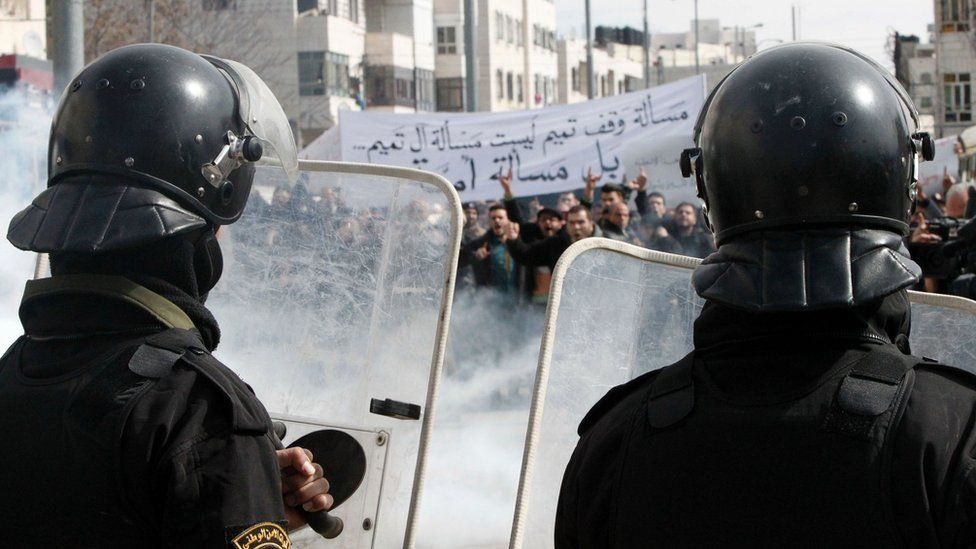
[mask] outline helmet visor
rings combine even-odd
[[[280,166],[285,172],[289,181],[293,183],[297,180],[298,172],[297,148],[289,121],[276,97],[263,80],[250,68],[235,61],[208,56],[203,56],[227,75],[239,94],[241,120],[251,133],[262,141],[264,153],[259,163]]]

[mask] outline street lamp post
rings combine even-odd
[[[694,0],[694,21],[695,51],[695,60],[696,74],[700,74],[699,49],[699,30],[698,7],[698,0]]]
[[[588,99],[594,99],[594,73],[592,47],[592,38],[591,19],[590,0],[585,0],[586,43],[587,73],[587,93]]]
[[[650,88],[650,77],[651,73],[649,56],[650,54],[650,41],[648,21],[648,0],[643,0],[643,46],[644,68],[644,76],[645,88]]]

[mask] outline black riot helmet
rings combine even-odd
[[[160,44],[138,44],[115,49],[86,66],[66,87],[55,115],[50,136],[48,188],[11,221],[7,238],[18,248],[42,252],[94,252],[129,248],[198,229],[235,222],[245,209],[257,161],[279,163],[293,179],[297,172],[297,156],[290,125],[275,97],[257,75],[241,64]]]
[[[918,132],[918,116],[908,94],[889,73],[858,52],[836,45],[816,43],[794,43],[771,48],[748,59],[723,79],[709,96],[699,116],[694,135],[697,148],[686,150],[681,157],[684,176],[695,176],[700,198],[706,203],[708,220],[719,245],[739,235],[760,230],[833,226],[853,226],[886,230],[906,234],[916,192],[918,158],[932,159],[935,145],[930,135]]]

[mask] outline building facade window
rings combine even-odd
[[[415,97],[423,95],[426,103],[431,110],[433,108],[432,75],[431,71],[415,71],[410,69],[390,66],[376,66],[366,65],[364,69],[364,78],[367,85],[366,91],[367,101],[369,105],[394,105],[422,109],[421,101]],[[430,82],[426,84],[421,80],[429,75]],[[418,88],[415,94],[415,84]]]
[[[515,36],[514,27],[514,22],[512,18],[506,15],[505,18],[505,41],[510,44],[514,43]]]
[[[524,99],[524,94],[523,85],[524,87],[523,75],[520,74],[516,76],[516,99],[518,103],[523,103]]]
[[[310,52],[298,52],[299,88],[299,96],[315,96],[328,95],[345,96],[350,93],[349,80],[348,56],[324,51],[312,51]]]
[[[359,23],[359,0],[349,0],[350,15],[349,18],[353,23]]]
[[[946,73],[944,77],[944,88],[945,122],[972,122],[972,97],[970,73]]]
[[[435,80],[433,71],[422,69],[415,69],[416,95],[416,104],[415,108],[419,112],[435,111]]]
[[[512,72],[508,72],[506,78],[506,96],[507,100],[512,101],[514,98],[514,76]]]
[[[497,41],[504,41],[505,37],[505,20],[504,15],[500,12],[496,11],[495,22],[495,36]]]
[[[496,98],[500,100],[504,98],[504,72],[500,69],[496,71]]]
[[[922,97],[920,98],[919,107],[924,109],[931,108],[933,104],[932,98],[925,96],[927,97]]]
[[[437,27],[437,54],[453,54],[457,53],[456,27]]]
[[[463,96],[463,78],[442,78],[436,80],[436,107],[438,111],[459,112],[464,111]]]
[[[298,52],[299,88],[299,96],[318,96],[325,95],[325,78],[324,69],[325,51]]]
[[[577,67],[571,67],[571,91],[580,91],[579,78],[579,71]]]
[[[542,37],[541,39],[542,34],[540,26],[536,23],[533,27],[533,45],[539,46],[542,45]]]
[[[970,26],[969,22],[970,18],[970,0],[940,0],[941,14],[941,32],[965,32],[969,30]]]
[[[515,29],[516,47],[524,47],[524,36],[522,24],[522,20],[515,19],[514,21]]]
[[[330,52],[326,52],[325,59],[326,89],[327,94],[338,96],[347,96],[349,93],[349,58],[345,55]]]
[[[932,84],[932,77],[931,73],[922,73],[921,76],[921,83],[924,84],[929,85],[927,84]]]

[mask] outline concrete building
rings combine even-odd
[[[365,58],[363,71],[367,108],[395,112],[433,111],[435,107],[434,84],[435,59],[433,17],[433,2],[429,0],[365,0],[366,16]]]
[[[549,0],[477,0],[477,36],[475,40],[477,63],[477,110],[501,111],[537,108],[557,102],[557,49],[555,4]],[[466,76],[465,65],[463,0],[434,0],[434,21],[437,44],[435,69],[437,109],[447,111],[464,111],[464,80]]]
[[[711,89],[739,62],[756,52],[755,30],[738,27],[722,27],[718,19],[699,19],[698,68],[696,72],[694,19],[690,22],[688,32],[652,34],[649,46],[651,57],[651,86],[672,82],[701,73],[705,74],[707,86]],[[597,27],[595,35],[593,54],[594,61],[595,98],[644,88],[644,60],[643,33],[637,29]],[[560,41],[559,74],[559,102],[575,102],[585,100],[587,96],[585,40],[569,38]]]
[[[917,36],[904,36],[896,33],[894,40],[894,53],[895,75],[909,93],[919,113],[921,131],[925,131],[936,134],[936,119],[937,113],[936,104],[938,89],[936,77],[937,71],[935,52],[935,45],[931,43],[921,43]]]
[[[594,98],[605,97],[643,89],[643,63],[624,55],[627,47],[608,41],[603,47],[593,49],[594,76]],[[574,103],[588,100],[588,88],[586,62],[586,42],[582,39],[560,39],[558,45],[558,82],[557,87],[559,103]]]
[[[973,114],[973,78],[976,73],[976,34],[973,29],[974,15],[971,0],[934,0],[935,20],[934,47],[935,62],[934,81],[942,86],[941,94],[932,89],[934,101],[935,132],[938,137],[961,133],[965,128],[974,125]]]
[[[45,0],[7,0],[0,3],[0,54],[9,54],[26,55],[36,58],[43,59],[47,57],[46,50],[46,9]]]
[[[293,41],[278,45],[284,51],[295,51],[294,64],[288,62],[282,71],[291,71],[293,76],[290,80],[297,89],[298,102],[296,111],[286,111],[290,118],[295,117],[300,144],[308,143],[324,131],[337,124],[339,109],[361,109],[362,87],[366,31],[364,5],[358,0],[300,0],[294,3],[287,0],[274,0],[266,3],[280,3],[290,5],[293,9],[289,21],[281,19],[279,30],[272,32]]]
[[[119,46],[151,40],[240,61],[253,69],[268,83],[292,123],[299,145],[307,143],[335,124],[341,109],[360,109],[366,36],[365,9],[362,0],[155,0],[151,38],[145,2],[130,0],[94,0],[85,3],[87,61]]]

